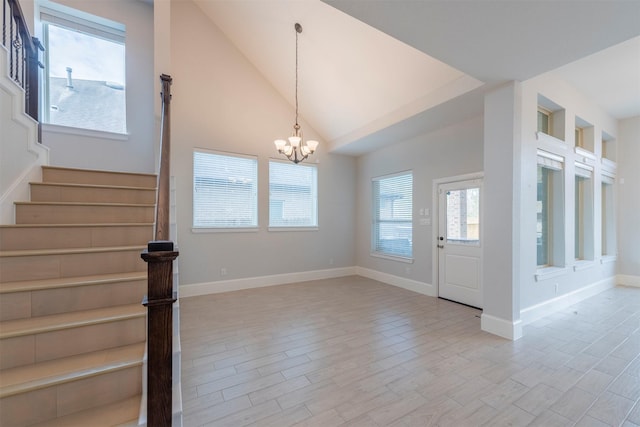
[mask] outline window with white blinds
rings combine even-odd
[[[227,154],[208,151],[194,151],[193,210],[193,228],[226,228],[230,229],[247,228],[254,228],[258,226],[257,203],[257,157]]]
[[[318,227],[317,167],[313,165],[307,165],[270,161],[269,166],[269,227]]]
[[[408,258],[412,258],[412,182],[412,172],[403,172],[398,174],[375,178],[372,181],[373,191],[372,254],[388,255]]]

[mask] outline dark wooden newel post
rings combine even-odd
[[[173,304],[176,300],[173,290],[173,262],[177,257],[179,253],[174,251],[173,242],[169,241],[155,241],[149,243],[147,251],[141,254],[142,259],[148,264],[148,294],[143,303],[148,308],[148,347],[147,376],[148,380],[147,401],[147,426],[152,427],[158,427],[171,426],[172,414],[172,360],[173,346],[172,342],[173,326]]]

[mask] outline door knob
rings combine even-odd
[[[444,247],[444,245],[442,245],[438,244],[437,247],[441,249],[445,248]]]

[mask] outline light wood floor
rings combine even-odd
[[[640,289],[619,287],[600,294],[526,327],[524,337],[514,343],[480,331],[479,310],[418,294],[360,277],[350,277],[182,299],[181,310],[183,405],[185,426],[339,426],[481,426],[640,426]]]

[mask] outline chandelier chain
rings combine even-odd
[[[296,114],[295,123],[297,127],[298,125],[298,36],[299,32],[298,27],[295,27],[296,35],[296,46],[295,67],[295,94],[296,110]]]

